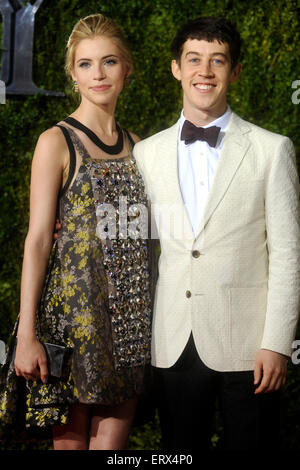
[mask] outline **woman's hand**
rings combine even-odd
[[[47,358],[45,350],[42,344],[36,339],[26,340],[18,338],[15,361],[14,362],[16,374],[18,376],[23,376],[26,380],[30,380],[35,381],[40,380],[44,383],[47,383],[48,375],[47,362]]]

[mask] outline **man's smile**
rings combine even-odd
[[[192,85],[194,86],[194,87],[203,92],[203,91],[205,92],[209,91],[217,86],[213,84],[197,83],[196,83]]]

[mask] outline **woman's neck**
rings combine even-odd
[[[110,106],[106,107],[102,106],[98,106],[91,103],[85,104],[87,103],[82,102],[78,108],[70,115],[92,130],[97,134],[104,134],[110,137],[116,131],[116,127],[115,123],[114,112],[115,107]]]

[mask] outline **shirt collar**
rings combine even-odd
[[[225,132],[227,130],[228,124],[229,124],[232,112],[230,107],[227,104],[227,108],[224,114],[219,117],[215,120],[211,122],[207,125],[201,127],[208,128],[206,127],[216,126],[221,127],[221,132]],[[183,125],[186,119],[184,115],[184,110],[182,110],[180,117],[180,132]]]

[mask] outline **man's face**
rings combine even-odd
[[[173,60],[172,63],[172,72],[175,78],[181,81],[182,86],[184,93],[184,107],[185,117],[193,121],[197,121],[200,115],[205,116],[210,120],[214,120],[225,112],[227,104],[226,96],[228,85],[236,81],[240,74],[241,67],[239,63],[232,69],[229,47],[228,43],[220,43],[216,40],[209,42],[205,40],[189,39],[184,43],[180,64]]]

